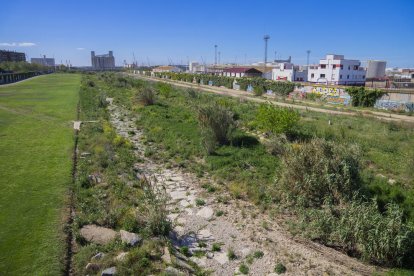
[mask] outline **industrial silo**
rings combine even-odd
[[[367,63],[367,68],[366,79],[377,79],[385,77],[386,61],[372,60],[368,60]]]

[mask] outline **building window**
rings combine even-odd
[[[325,74],[320,74],[320,78],[325,78]]]
[[[333,67],[333,69],[336,69],[336,64],[334,64]]]
[[[358,67],[358,65],[354,65],[353,68],[353,70],[358,70],[359,65]]]
[[[348,66],[348,70],[350,70],[350,68],[352,67]]]
[[[320,65],[321,69],[326,69],[326,65],[324,64],[322,64]]]
[[[365,75],[364,76],[363,74],[362,79],[365,79]]]
[[[343,69],[343,65],[341,63],[340,68],[341,69]]]
[[[342,75],[340,75],[340,79],[342,79]]]
[[[349,75],[347,75],[347,79],[349,79]]]
[[[314,78],[314,73],[312,73],[311,76],[311,78]]]

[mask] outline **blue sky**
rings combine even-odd
[[[175,63],[186,62],[190,60],[203,60],[208,63],[214,61],[214,44],[218,45],[222,62],[249,62],[263,60],[264,51],[263,34],[270,34],[268,56],[273,59],[277,50],[277,58],[286,58],[291,55],[294,63],[306,64],[306,50],[311,50],[310,62],[316,62],[327,53],[344,54],[346,58],[366,60],[371,59],[387,59],[387,66],[414,67],[414,1],[410,0],[359,0],[337,1],[319,0],[307,1],[303,0],[289,1],[264,0],[236,1],[227,0],[217,1],[178,0],[138,1],[75,0],[69,1],[48,0],[26,1],[14,0],[2,2],[0,10],[0,49],[9,49],[26,52],[29,57],[38,57],[43,54],[54,56],[57,62],[69,60],[75,65],[90,65],[90,51],[94,49],[98,55],[113,49],[117,65],[122,65],[124,59],[131,63],[134,52],[138,63],[163,64],[170,59]]]

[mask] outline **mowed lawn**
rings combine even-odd
[[[76,119],[76,109],[81,76],[74,74],[53,74],[42,76],[9,86],[0,87],[0,275],[57,275],[62,273],[65,248],[64,236],[62,229],[67,201],[68,189],[71,182],[72,156],[74,144],[74,134],[72,121]]]

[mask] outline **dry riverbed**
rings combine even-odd
[[[211,271],[215,275],[229,275],[240,274],[239,267],[244,263],[249,269],[249,275],[275,275],[274,269],[276,264],[281,263],[286,267],[286,275],[371,275],[377,268],[367,265],[334,250],[311,242],[295,239],[281,227],[277,220],[271,220],[267,214],[262,214],[257,207],[245,201],[232,199],[223,189],[210,193],[201,186],[215,184],[207,177],[199,178],[178,168],[168,168],[163,164],[156,163],[149,157],[143,156],[147,146],[143,142],[144,135],[142,131],[136,128],[134,115],[124,108],[113,103],[108,107],[111,114],[111,121],[118,134],[128,139],[133,145],[138,162],[133,166],[138,175],[145,176],[165,190],[169,196],[169,218],[173,223],[173,230],[170,234],[171,243],[177,248],[187,247],[192,256],[188,259],[207,271]]]

